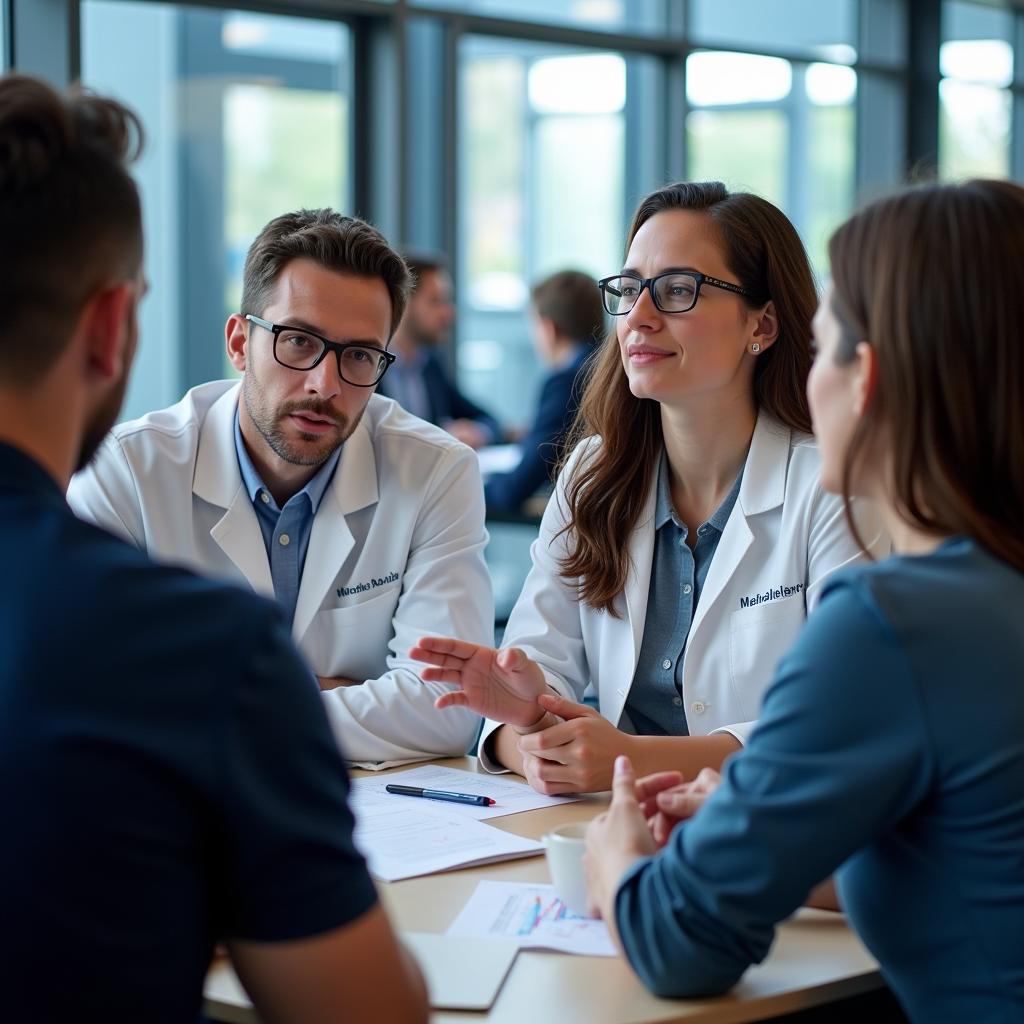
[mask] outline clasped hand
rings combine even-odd
[[[636,781],[629,757],[619,756],[615,761],[612,785],[613,796],[608,811],[595,818],[587,830],[585,863],[591,907],[613,925],[614,896],[623,875],[638,859],[652,854],[666,843],[675,825],[696,813],[720,783],[718,772],[704,768],[693,782],[683,783],[681,773],[673,771],[655,773]]]

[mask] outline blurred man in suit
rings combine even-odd
[[[398,360],[378,386],[378,392],[395,399],[410,413],[442,427],[462,442],[475,449],[500,440],[501,430],[496,419],[465,396],[452,380],[436,350],[450,337],[455,311],[452,299],[452,282],[443,259],[437,255],[406,250],[403,254],[413,277],[413,289],[403,318],[391,342],[390,351],[398,356]]]

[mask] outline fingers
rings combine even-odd
[[[566,720],[585,717],[600,717],[599,711],[584,704],[570,701],[559,695],[551,693],[546,693],[538,696],[537,700],[540,706]]]
[[[433,664],[442,665],[448,664],[447,658],[462,662],[471,658],[480,651],[489,649],[472,643],[448,637],[422,637],[413,647],[410,651],[410,657]]]
[[[650,774],[638,780],[636,787],[636,793],[638,801],[643,802],[657,795],[658,793],[679,785],[683,783],[683,774],[678,771],[671,770]]]
[[[672,821],[663,814],[658,813],[652,818],[648,819],[648,823],[653,837],[659,847],[664,846],[667,842],[671,831]]]
[[[461,685],[463,676],[463,672],[459,669],[439,668],[424,668],[419,673],[421,680],[428,682],[439,682],[457,685]]]
[[[518,746],[521,752],[533,754],[543,754],[557,761],[557,756],[551,757],[551,752],[570,743],[577,735],[575,730],[568,723],[562,722],[536,732],[521,735]]]
[[[612,804],[636,804],[636,779],[632,764],[628,756],[624,755],[618,755],[615,760],[612,784]]]
[[[708,794],[712,792],[717,788],[721,781],[721,777],[720,773],[706,766],[699,772],[694,781],[694,787]]]
[[[520,648],[508,648],[499,650],[496,656],[496,660],[499,667],[506,671],[511,672],[521,671],[527,667],[530,660]]]
[[[690,790],[664,792],[657,795],[656,800],[659,811],[675,818],[686,818],[694,816],[707,800],[707,794]]]
[[[452,707],[469,707],[469,701],[465,693],[461,690],[447,692],[436,698],[434,704],[435,708],[442,709]]]
[[[542,760],[531,755],[524,755],[522,770],[525,777],[533,790],[548,796],[563,795],[580,792],[580,787],[571,779],[569,770],[561,764]]]

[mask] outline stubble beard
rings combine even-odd
[[[243,398],[251,421],[276,456],[292,465],[321,466],[352,434],[362,417],[365,406],[351,423],[344,414],[340,414],[327,402],[314,400],[285,402],[270,413],[266,409],[262,390],[252,376],[247,373],[243,389]],[[299,441],[312,443],[315,447],[304,445],[300,448],[287,436],[284,426],[285,419],[295,412],[309,412],[329,418],[337,425],[332,433],[325,435],[298,432]]]

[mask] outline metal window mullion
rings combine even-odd
[[[80,17],[79,0],[9,0],[8,41],[10,64],[17,71],[42,78],[59,87],[65,87],[80,77]]]

